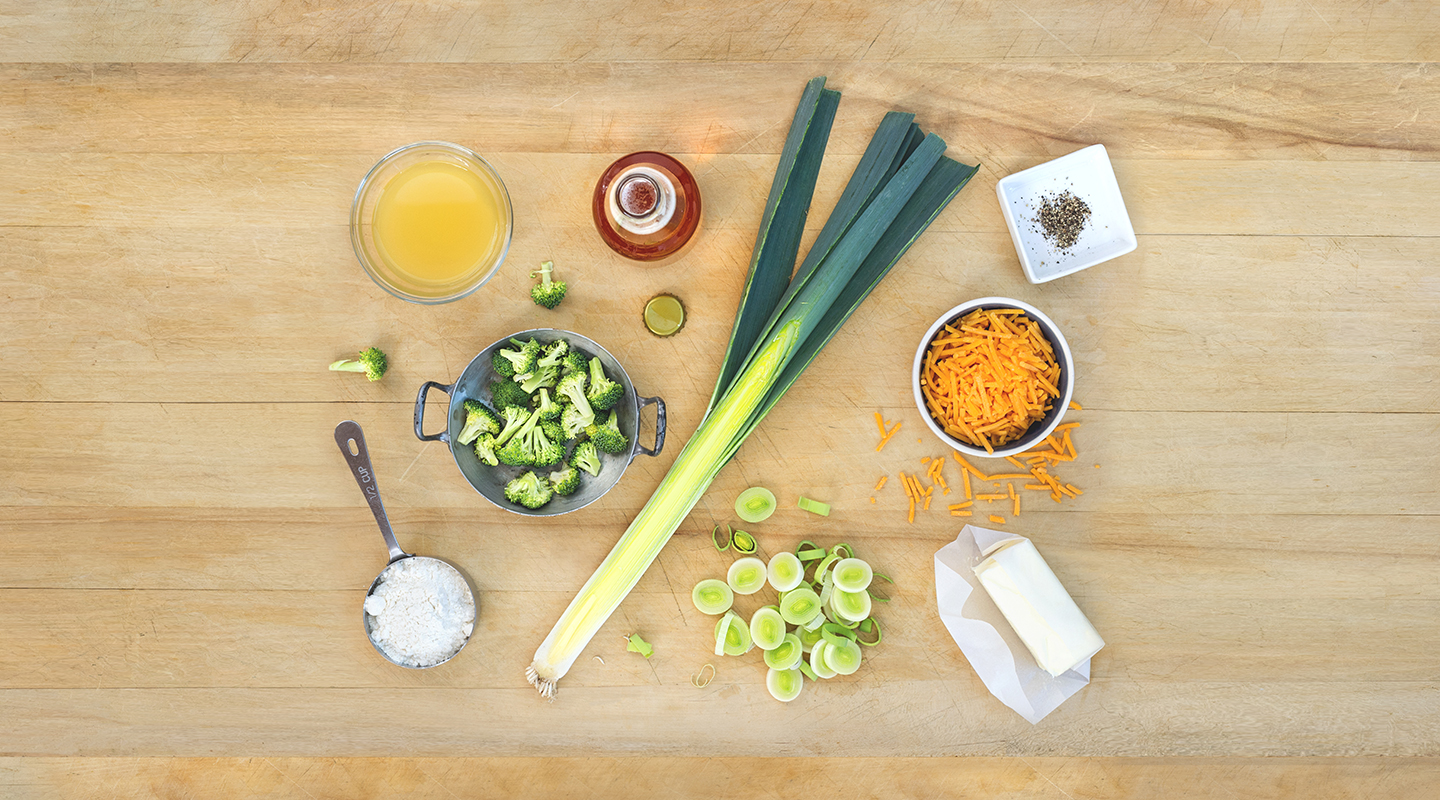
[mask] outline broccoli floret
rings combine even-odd
[[[490,466],[494,466],[498,465],[498,460],[495,454],[496,440],[494,436],[488,432],[479,436],[474,443],[474,449],[476,454],[480,461]]]
[[[533,373],[521,375],[517,374],[514,379],[528,395],[538,389],[544,387],[554,387],[559,380],[559,368],[554,366],[543,367],[539,365]]]
[[[498,351],[497,355],[509,361],[512,369],[511,375],[527,374],[535,370],[541,351],[541,346],[534,338],[524,343],[511,338],[511,343],[516,346],[515,349],[505,348]]]
[[[570,404],[561,415],[562,426],[570,437],[578,436],[586,427],[594,422],[594,413],[584,393],[586,376],[583,372],[561,379],[557,389],[557,394],[566,398]]]
[[[593,476],[598,476],[601,468],[601,462],[598,451],[593,442],[587,441],[577,445],[570,459],[570,464],[578,469],[583,470]]]
[[[496,437],[496,447],[503,446],[519,432],[529,420],[531,412],[523,408],[512,406],[507,406],[501,410],[501,416],[504,428]]]
[[[492,356],[492,368],[496,374],[507,379],[515,375],[514,364],[511,360],[503,355],[501,351],[497,350]]]
[[[515,381],[502,379],[491,383],[490,388],[492,405],[497,409],[502,410],[507,407],[516,407],[528,410],[531,399],[530,395]]]
[[[589,418],[590,423],[586,423],[586,418],[581,410],[571,405],[565,407],[560,422],[564,436],[571,439],[581,436],[594,421],[593,413]]]
[[[549,439],[539,424],[539,410],[533,412],[523,427],[501,450],[497,455],[500,461],[511,464],[523,464],[543,467],[552,465],[564,459],[564,450],[562,445]]]
[[[544,261],[539,270],[531,273],[531,277],[540,276],[542,282],[531,289],[531,298],[535,303],[548,309],[553,309],[558,306],[565,296],[567,287],[565,282],[552,280],[553,261]]]
[[[538,361],[539,366],[547,366],[560,367],[570,351],[569,342],[563,339],[558,339],[543,347],[543,354]]]
[[[562,361],[562,377],[568,377],[569,375],[578,373],[583,374],[587,372],[588,367],[587,360],[584,354],[576,350],[571,349],[565,356]]]
[[[623,394],[624,390],[622,385],[607,378],[603,370],[603,366],[598,358],[592,358],[589,362],[590,383],[586,391],[587,400],[595,410],[607,410],[613,407]]]
[[[532,509],[539,508],[548,502],[554,495],[548,482],[538,477],[532,470],[507,483],[505,490],[505,499]]]
[[[364,372],[371,382],[381,380],[388,368],[388,361],[386,356],[379,348],[371,347],[359,352],[357,359],[353,360],[341,359],[329,365],[330,371]]]
[[[541,414],[542,421],[558,420],[562,411],[562,407],[557,403],[552,401],[548,389],[542,387],[539,391],[539,399],[537,403],[537,407]]]
[[[463,404],[467,415],[465,423],[457,437],[459,444],[468,445],[474,442],[482,433],[495,434],[499,433],[501,429],[499,418],[492,412],[483,406],[479,401],[468,399]]]
[[[564,496],[572,494],[579,487],[580,479],[580,472],[571,465],[564,465],[559,469],[550,473],[548,477],[554,493]]]
[[[541,419],[540,427],[550,441],[560,445],[570,439],[564,433],[560,421]]]
[[[606,421],[602,423],[598,422],[586,428],[586,432],[599,450],[607,453],[618,454],[625,450],[629,444],[628,439],[618,429],[616,411],[611,411]]]

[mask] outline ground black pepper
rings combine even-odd
[[[1038,211],[1034,221],[1038,223],[1038,229],[1054,246],[1063,251],[1073,247],[1088,223],[1092,211],[1084,201],[1067,190],[1057,194],[1041,196]]]

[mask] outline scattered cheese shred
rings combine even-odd
[[[901,429],[902,422],[896,422],[893,429],[891,429],[887,432],[886,427],[888,423],[884,421],[880,412],[875,412],[876,423],[880,434],[880,441],[876,448],[877,452],[881,451],[891,438]]]
[[[998,524],[1005,524],[1006,520],[1002,517],[994,515],[990,515],[988,518],[990,522]]]
[[[888,479],[888,475],[882,475],[874,488],[874,491],[878,491],[882,489]]]
[[[976,310],[954,323],[945,325],[928,346],[921,365],[921,392],[928,410],[947,434],[989,452],[1020,437],[1035,421],[1043,418],[1059,395],[1060,370],[1051,345],[1034,322],[1017,309]]]

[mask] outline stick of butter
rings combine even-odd
[[[1042,669],[1054,676],[1058,676],[1087,660],[1104,646],[1104,642],[1088,619],[1078,607],[1029,539],[1018,538],[1005,541],[986,553],[986,558],[973,569],[977,578]]]

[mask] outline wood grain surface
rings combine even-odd
[[[1433,798],[1440,783],[1440,457],[1432,443],[1440,429],[1440,7],[1428,2],[737,3],[535,2],[0,2],[0,608],[0,798],[777,796],[1068,798]],[[844,93],[805,237],[813,239],[884,111],[907,110],[980,171],[749,440],[562,684],[553,706],[537,700],[522,671],[545,632],[644,503],[703,413],[728,336],[760,214],[801,84],[819,73]],[[1088,687],[1033,727],[988,694],[937,618],[931,556],[961,528],[937,506],[908,525],[896,474],[944,452],[915,411],[907,376],[918,337],[948,307],[989,294],[1022,297],[1057,320],[1075,353],[1079,460],[1059,471],[1086,493],[1064,506],[1030,498],[1005,527],[1032,538],[1106,639]],[[410,417],[420,383],[451,380],[491,340],[541,323],[590,335],[621,359],[640,391],[667,399],[670,440],[659,459],[639,458],[602,502],[542,525],[491,507],[463,481],[444,445],[415,440]],[[708,537],[748,485],[774,488],[782,510],[752,529],[767,554],[808,539],[849,542],[899,584],[882,616],[887,638],[857,674],[812,687],[788,706],[769,698],[759,658],[726,659],[703,691],[689,680],[712,657],[689,587],[729,566]],[[515,199],[515,244],[496,280],[463,302],[423,308],[386,296],[362,274],[348,245],[348,212],[357,181],[382,153],[419,139],[456,140],[491,158]],[[345,418],[362,423],[402,546],[461,564],[482,592],[476,638],[458,659],[431,671],[398,670],[373,652],[359,623],[360,603],[385,551],[330,433]],[[1106,144],[1140,242],[1134,254],[1049,284],[1025,283],[994,197],[997,179],[1095,142]],[[681,262],[655,268],[626,263],[603,246],[589,220],[589,189],[612,159],[638,149],[666,150],[693,167],[706,201],[702,232]],[[662,291],[683,296],[690,318],[680,336],[656,340],[639,325],[643,301]],[[373,343],[390,353],[393,369],[380,384],[324,370],[326,363]],[[573,288],[554,313],[528,302],[529,267],[552,258]],[[905,426],[877,453],[874,411]],[[625,651],[623,635],[639,631],[657,648],[650,661]],[[827,520],[794,509],[800,493],[833,503]]]

